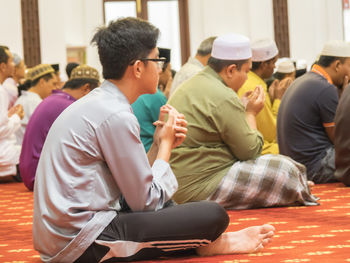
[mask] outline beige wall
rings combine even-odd
[[[87,53],[87,64],[96,67],[99,71],[101,68],[98,58],[96,48],[91,46],[90,43],[93,33],[98,26],[102,25],[103,19],[102,0],[39,0],[39,10],[40,28],[41,46],[42,62],[47,63],[60,63],[61,73],[62,78],[65,79],[66,75],[64,70],[66,65],[66,46],[85,46]]]
[[[12,51],[16,53],[21,56],[23,56],[22,28],[20,0],[0,0],[0,45],[5,45],[10,47]]]
[[[66,46],[87,46],[87,63],[100,69],[96,48],[90,45],[90,41],[96,28],[103,23],[103,17],[102,0],[39,0],[40,35],[41,37],[42,61],[48,63],[60,63],[63,70],[66,63]],[[189,21],[191,53],[194,54],[200,42],[207,37],[232,32],[244,34],[253,40],[257,38],[274,36],[273,23],[272,0],[189,0]],[[327,40],[334,39],[343,39],[342,5],[341,0],[288,0],[289,13],[290,43],[291,57],[297,59],[306,59],[308,63],[312,63]],[[22,42],[20,0],[0,0],[0,44],[8,45],[13,51],[22,55],[23,51]]]
[[[317,57],[322,48],[324,43],[332,39],[343,39],[343,21],[342,0],[288,0],[290,45],[291,56],[296,59],[306,59],[311,65]]]
[[[272,0],[200,0],[189,0],[189,10],[191,49],[192,54],[194,54],[201,41],[210,36],[224,34],[233,32],[245,35],[251,39],[266,37],[274,38],[273,23]]]

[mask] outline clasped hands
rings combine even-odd
[[[8,115],[9,119],[12,115],[17,114],[21,120],[22,118],[23,120],[24,114],[23,106],[21,104],[17,104],[16,106],[11,107],[8,111]]]
[[[241,99],[242,102],[245,107],[246,111],[246,113],[250,113],[254,115],[255,116],[263,109],[265,100],[265,92],[262,86],[258,85],[254,90],[255,91],[249,91],[245,93]]]
[[[281,100],[285,92],[291,84],[293,81],[293,79],[289,77],[287,77],[282,80],[275,79],[272,83],[269,88],[269,96],[272,103],[275,99],[277,99]]]
[[[159,120],[152,124],[157,127],[154,134],[154,142],[158,147],[161,143],[165,143],[170,144],[171,148],[175,148],[181,144],[185,140],[187,132],[187,122],[184,115],[178,112],[175,108],[168,104],[166,104],[160,108]],[[168,118],[165,122],[165,116],[168,115]]]

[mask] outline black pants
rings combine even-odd
[[[16,175],[13,175],[13,179],[17,182],[22,182],[22,179],[20,173],[19,165],[17,163],[16,167],[16,171],[17,169]]]
[[[229,222],[229,218],[225,210],[220,206],[214,202],[202,201],[173,206],[156,211],[148,212],[141,212],[119,213],[105,229],[96,240],[75,262],[83,263],[90,262],[110,262],[144,260],[151,259],[163,256],[169,256],[178,255],[186,251],[194,254],[194,249],[202,245],[206,245],[218,238],[224,232],[227,227]]]

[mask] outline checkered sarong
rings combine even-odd
[[[261,156],[254,160],[244,161],[235,163],[220,183],[217,190],[207,200],[215,201],[227,209],[242,209],[257,208],[279,206],[308,205],[317,205],[318,198],[311,194],[307,182],[306,169],[304,165],[296,162],[290,158],[282,155],[272,155],[271,154]]]

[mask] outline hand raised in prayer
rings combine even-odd
[[[154,136],[154,142],[159,146],[162,141],[170,142],[171,148],[175,148],[181,144],[185,140],[187,132],[187,122],[183,114],[177,112],[175,108],[167,104],[161,107],[160,112],[159,120],[153,123],[157,127]],[[165,115],[168,114],[168,119],[165,123]]]
[[[255,89],[255,90],[249,93],[246,93],[247,97],[246,111],[247,113],[251,113],[255,116],[263,109],[265,100],[265,92],[261,85],[258,85]]]
[[[8,111],[8,117],[10,117],[15,114],[17,114],[21,120],[22,118],[23,120],[24,114],[23,106],[21,104],[17,104],[16,106],[11,107]]]
[[[289,77],[287,77],[282,80],[281,80],[275,90],[275,99],[282,99],[283,96],[285,92],[291,84],[293,81],[293,79]]]
[[[268,91],[269,95],[269,97],[272,104],[276,96],[275,94],[277,89],[280,82],[278,79],[275,79],[271,84]]]

